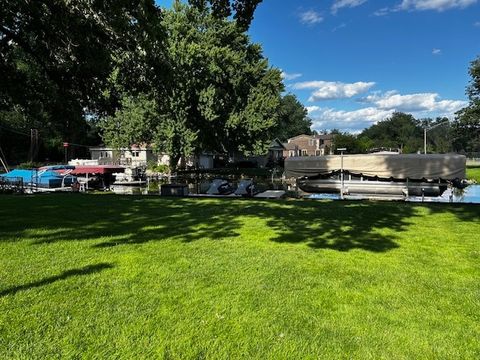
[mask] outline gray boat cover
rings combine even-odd
[[[351,173],[371,177],[405,179],[427,179],[431,180],[440,179],[446,180],[465,179],[466,157],[462,155],[450,154],[446,155],[436,154],[432,155],[418,154],[368,154],[366,155],[343,155],[343,170]],[[329,174],[333,172],[341,170],[341,155],[330,155],[332,156],[293,157],[285,159],[285,169],[286,177],[291,178],[310,177]]]

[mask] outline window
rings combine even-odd
[[[132,157],[139,157],[139,151],[132,151],[131,154],[132,152]]]
[[[309,139],[309,146],[314,146],[315,144],[315,140],[313,139]]]
[[[307,156],[308,154],[308,153],[306,149],[302,149],[302,156]]]

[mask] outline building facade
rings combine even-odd
[[[328,155],[333,153],[333,135],[308,135],[302,134],[289,139],[288,139],[287,143],[283,144],[285,148],[283,155],[286,159],[288,157],[301,156],[321,156]]]
[[[95,161],[98,165],[118,165],[130,167],[142,167],[152,163],[160,165],[170,165],[170,156],[167,154],[155,152],[152,147],[144,145],[134,145],[129,148],[116,149],[104,146],[90,147],[91,161]],[[192,156],[186,159],[179,160],[179,165],[189,167],[194,167],[202,169],[208,169],[213,168],[213,154],[204,152],[196,156]]]
[[[89,148],[92,160],[97,160],[100,165],[118,165],[135,167],[140,166],[144,166],[151,162],[159,162],[159,156],[155,154],[152,148],[146,146],[134,145],[129,148],[116,149],[102,146],[94,147]]]

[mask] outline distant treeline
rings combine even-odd
[[[415,153],[424,151],[424,130],[427,129],[427,153],[447,153],[456,152],[465,153],[466,149],[463,145],[464,140],[459,131],[457,121],[451,121],[447,118],[425,119],[416,119],[412,115],[398,112],[396,112],[389,118],[367,128],[358,134],[352,134],[336,130],[330,131],[335,135],[334,139],[335,147],[347,148],[349,153],[366,153],[376,149],[385,149],[398,150],[403,153]]]

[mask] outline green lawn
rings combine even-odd
[[[480,206],[426,205],[396,203],[232,200],[228,199],[175,199],[66,194],[37,196],[0,196],[0,359],[106,358],[139,359],[143,358],[220,359],[367,358],[378,359],[480,359]]]
[[[467,173],[467,178],[471,180],[475,180],[478,183],[480,183],[480,166],[478,165],[469,165],[471,166],[467,166],[466,175]]]

